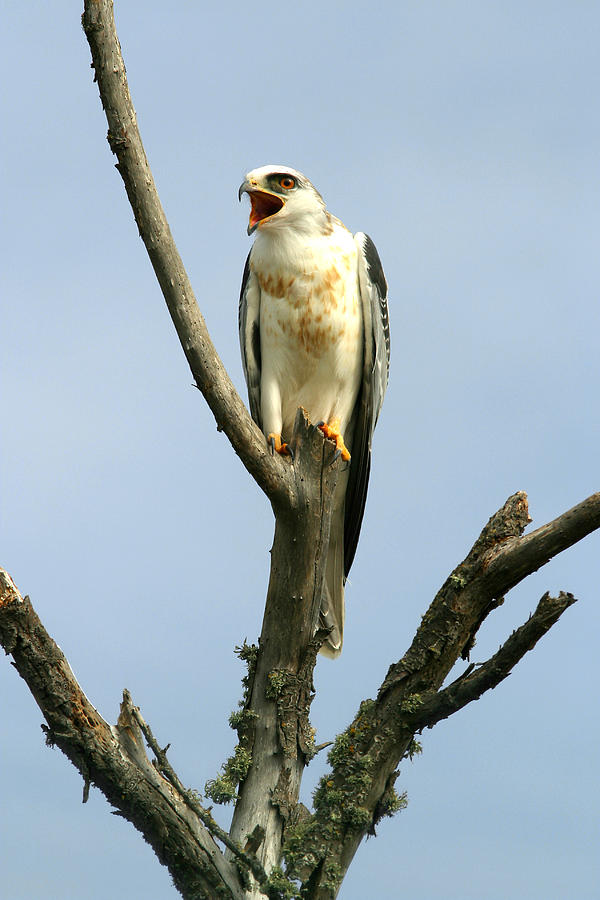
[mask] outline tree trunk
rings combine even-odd
[[[291,445],[294,455],[292,465],[296,490],[293,510],[274,508],[276,520],[268,591],[257,660],[247,706],[254,723],[251,740],[252,762],[239,792],[231,827],[231,837],[242,847],[256,826],[264,830],[264,838],[256,854],[267,872],[280,863],[284,828],[297,803],[304,766],[313,753],[313,737],[309,721],[309,711],[313,696],[313,672],[319,647],[326,635],[318,631],[320,607],[327,556],[333,500],[340,462],[334,462],[334,448],[299,410]]]

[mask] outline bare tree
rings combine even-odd
[[[419,751],[415,736],[495,687],[576,599],[569,593],[542,597],[531,617],[511,634],[495,655],[480,665],[469,664],[460,679],[442,687],[456,660],[467,659],[480,626],[509,590],[558,554],[600,526],[600,494],[595,494],[535,532],[523,534],[530,521],[526,494],[517,492],[489,520],[463,562],[454,569],[433,600],[404,656],[392,663],[375,699],[364,699],[354,720],[336,739],[329,753],[330,769],[318,785],[312,811],[297,802],[304,767],[316,751],[309,719],[315,662],[325,634],[317,630],[334,492],[339,468],[332,446],[299,410],[291,443],[294,462],[272,455],[231,382],[213,346],[165,218],[140,139],[113,19],[111,0],[86,0],[83,23],[109,128],[108,139],[144,241],[195,382],[241,461],[268,498],[275,514],[275,533],[265,610],[259,645],[239,648],[248,667],[242,704],[233,721],[240,740],[222,775],[206,788],[213,801],[236,798],[229,834],[219,827],[199,795],[185,787],[128,692],[124,692],[119,719],[114,727],[104,721],[81,690],[65,658],[6,572],[0,569],[0,641],[28,685],[45,718],[47,743],[58,746],[83,775],[85,800],[91,784],[97,785],[115,809],[139,830],[168,869],[184,898],[302,897],[317,900],[335,897],[362,838],[374,831],[378,821],[402,807],[405,799],[394,790],[399,761]]]

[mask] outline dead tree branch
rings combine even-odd
[[[562,592],[556,599],[545,595],[529,620],[517,630],[491,659],[444,690],[439,689],[455,662],[472,648],[477,631],[489,613],[504,601],[502,594],[561,551],[600,526],[600,494],[596,494],[532,534],[522,538],[525,527],[530,521],[526,493],[515,493],[489,521],[465,560],[453,571],[432,602],[419,627],[410,648],[398,662],[391,666],[375,700],[364,701],[350,726],[338,738],[328,757],[333,769],[323,777],[315,797],[315,813],[298,834],[288,835],[287,858],[290,873],[311,887],[305,895],[312,900],[327,900],[335,894],[364,835],[373,829],[380,816],[393,809],[397,799],[393,793],[396,768],[401,759],[414,751],[414,733],[448,716],[498,684],[576,599]]]
[[[594,493],[588,498],[545,525],[525,536],[515,536],[512,541],[507,541],[490,560],[486,572],[486,590],[493,592],[498,596],[506,592],[561,552],[581,540],[600,526],[600,493]]]
[[[195,791],[186,789],[168,761],[166,753],[168,748],[161,748],[153,734],[151,728],[142,716],[138,707],[134,706],[129,692],[125,690],[123,698],[122,711],[126,710],[128,716],[135,720],[148,745],[155,756],[155,766],[168,780],[190,808],[204,824],[210,833],[224,845],[238,861],[252,873],[259,884],[263,884],[268,880],[264,869],[254,855],[250,855],[238,847],[225,831],[216,823],[210,811],[204,809],[199,802],[199,797]]]
[[[185,898],[220,897],[241,900],[243,893],[237,868],[225,858],[206,827],[178,790],[162,776],[147,758],[140,728],[129,702],[125,698],[117,725],[111,727],[90,703],[78,684],[62,651],[46,632],[27,597],[23,598],[7,573],[0,569],[0,641],[6,653],[12,656],[16,669],[27,684],[47,722],[46,743],[58,746],[79,771],[84,779],[84,801],[91,782],[102,791],[112,806],[138,829],[153,848],[160,861],[167,866],[179,891]]]
[[[273,502],[286,502],[290,488],[289,468],[281,458],[268,453],[264,437],[253,421],[236,391],[213,345],[162,207],[141,139],[127,81],[125,67],[115,27],[112,0],[86,0],[82,21],[92,54],[92,63],[108,125],[108,142],[118,161],[116,166],[123,180],[141,237],[145,245],[196,384],[204,396],[220,428],[225,432],[235,451],[258,484]]]
[[[432,728],[437,722],[450,716],[472,701],[480,698],[484,692],[495,687],[503,680],[509,676],[513,668],[523,657],[556,622],[565,610],[577,601],[571,594],[562,592],[555,599],[547,593],[542,597],[535,611],[525,623],[517,629],[513,633],[493,656],[484,663],[476,667],[472,673],[460,678],[419,705],[414,714],[407,715],[406,720],[410,727],[420,731],[423,727]]]

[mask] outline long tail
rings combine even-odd
[[[339,657],[342,649],[345,612],[344,593],[344,518],[343,507],[334,511],[331,524],[330,538],[325,580],[325,588],[322,600],[320,618],[321,627],[331,629],[328,637],[322,646],[320,651],[323,655],[333,658]]]

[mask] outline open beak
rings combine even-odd
[[[249,222],[247,230],[248,235],[252,234],[260,224],[279,212],[284,207],[284,201],[279,197],[266,191],[258,190],[252,183],[245,181],[240,187],[238,194],[240,201],[244,193],[248,193],[251,204],[251,208]]]

